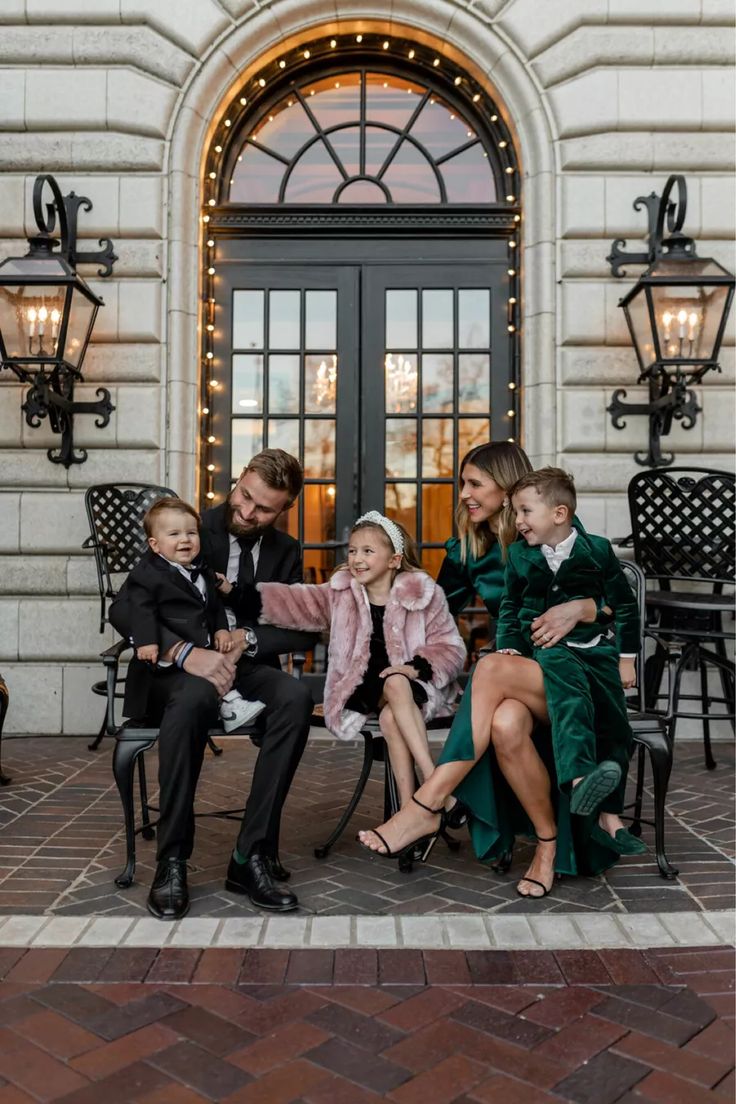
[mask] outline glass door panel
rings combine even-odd
[[[443,545],[452,532],[459,461],[471,447],[493,439],[506,439],[514,432],[508,421],[509,344],[507,334],[508,275],[502,261],[485,264],[459,264],[376,265],[364,268],[362,299],[362,389],[361,418],[362,442],[361,502],[364,509],[379,508],[401,521],[418,540],[424,566],[435,574],[444,556]]]
[[[343,532],[358,513],[355,452],[358,381],[358,270],[355,266],[313,267],[254,264],[219,265],[229,287],[217,314],[214,372],[217,378],[210,400],[213,411],[216,501],[222,501],[252,456],[265,447],[279,447],[298,457],[305,470],[305,489],[297,504],[280,521],[281,526],[304,543],[305,574],[310,581],[324,582],[342,555]]]

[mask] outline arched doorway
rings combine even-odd
[[[331,570],[346,527],[364,509],[381,508],[416,532],[428,570],[438,565],[453,508],[458,460],[474,443],[518,435],[518,277],[516,239],[520,217],[518,167],[511,135],[485,89],[426,46],[373,34],[319,39],[268,63],[235,95],[213,137],[206,164],[203,257],[203,494],[208,503],[221,501],[249,456],[265,445],[285,447],[303,460],[307,481],[302,503],[289,515],[289,529],[304,542],[308,577],[320,580]]]

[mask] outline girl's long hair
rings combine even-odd
[[[422,570],[416,543],[414,539],[403,525],[395,519],[391,519],[400,531],[403,539],[404,547],[399,566],[396,570],[396,574],[403,572]],[[353,524],[350,531],[350,538],[355,532],[365,529],[375,529],[380,533],[381,537],[393,552],[393,545],[387,532],[377,523],[370,521]],[[337,566],[333,574],[343,570],[349,570],[346,562]]]
[[[519,445],[509,442],[493,442],[478,446],[468,452],[461,462],[459,476],[461,486],[464,468],[468,464],[472,464],[495,481],[505,491],[509,491],[520,478],[532,470],[532,466],[525,452]],[[492,530],[488,518],[477,525],[472,524],[467,507],[462,500],[458,498],[456,521],[460,543],[461,559],[464,564],[470,556],[476,560],[481,558],[498,538],[504,552],[516,538],[516,529],[510,504],[501,508],[497,534]]]

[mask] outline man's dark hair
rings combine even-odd
[[[289,504],[293,503],[302,490],[304,479],[302,467],[296,458],[282,449],[266,448],[253,457],[243,470],[241,477],[251,471],[256,472],[267,486],[273,489],[287,491],[289,496]]]

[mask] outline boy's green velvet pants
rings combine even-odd
[[[550,721],[558,784],[569,792],[570,783],[576,778],[587,775],[604,759],[614,760],[622,767],[622,782],[601,805],[602,811],[621,813],[623,807],[626,778],[632,747],[632,735],[627,716],[624,694],[620,678],[617,649],[610,643],[603,641],[591,648],[574,648],[561,644],[548,648],[535,648],[533,657],[542,669]]]

